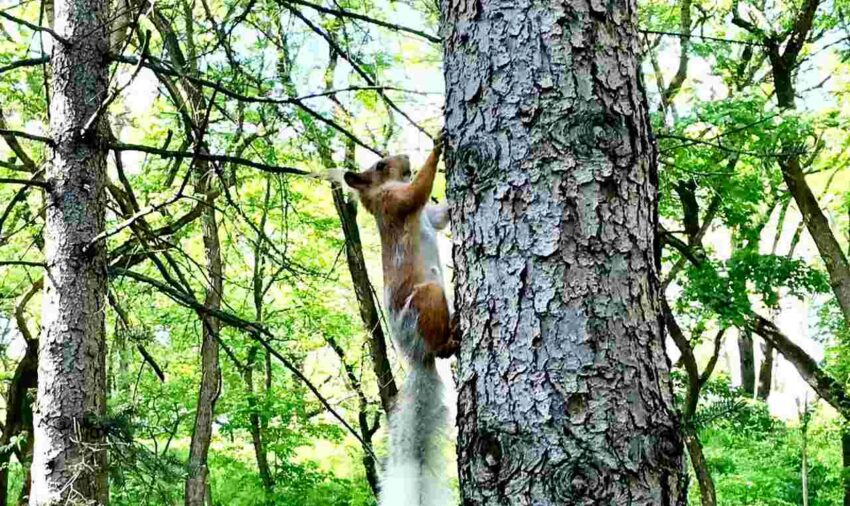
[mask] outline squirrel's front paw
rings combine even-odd
[[[452,338],[436,351],[435,354],[438,358],[449,358],[457,353],[459,349],[459,342],[456,338]]]

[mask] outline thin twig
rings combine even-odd
[[[108,145],[108,148],[117,151],[129,151],[142,152],[156,155],[165,158],[182,158],[191,159],[194,157],[199,160],[228,163],[245,166],[276,174],[288,174],[306,176],[314,176],[311,172],[293,167],[272,165],[258,162],[235,156],[211,154],[202,152],[196,154],[192,152],[162,149],[151,146],[116,142]]]
[[[96,125],[97,121],[108,108],[126,88],[130,86],[136,78],[143,67],[144,61],[147,55],[151,35],[150,31],[145,31],[144,38],[136,66],[127,82],[122,86],[114,88],[109,96],[104,100],[92,115],[86,122],[81,130],[81,137],[86,138],[91,131],[92,127]]]
[[[22,266],[31,267],[46,268],[46,263],[44,262],[29,261],[19,260],[10,260],[8,261],[0,260],[0,267],[5,266]]]
[[[688,37],[695,38],[717,42],[755,46],[762,47],[766,47],[765,44],[754,41],[750,41],[735,39],[727,39],[716,37],[691,34],[687,34]],[[675,37],[680,38],[685,34],[673,32],[641,29],[639,32],[645,34],[657,35]]]
[[[161,282],[130,270],[115,268],[110,268],[110,277],[125,276],[155,287],[162,293],[183,306],[215,317],[222,322],[230,326],[242,330],[263,346],[270,354],[276,358],[307,387],[325,408],[330,413],[361,443],[366,451],[375,457],[371,447],[351,425],[339,414],[311,381],[295,365],[272,346],[268,340],[276,338],[266,327],[260,324],[246,320],[228,312],[209,308],[192,297]]]
[[[423,38],[432,43],[437,44],[441,43],[441,38],[423,31],[401,25],[391,23],[384,21],[362,14],[342,9],[329,8],[301,0],[279,0],[284,3],[300,5],[310,8],[322,13],[345,18],[355,19],[386,28],[398,32],[405,32]]]

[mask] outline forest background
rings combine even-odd
[[[208,493],[216,504],[373,505],[379,457],[385,453],[385,412],[404,371],[386,333],[380,306],[380,252],[373,221],[338,186],[306,175],[366,167],[385,152],[404,153],[421,162],[442,125],[443,85],[438,5],[430,1],[166,0],[152,4],[117,1],[111,14],[107,234],[109,288],[106,311],[110,497],[113,504],[177,504],[200,456],[210,471]],[[845,1],[639,1],[643,75],[658,150],[662,256],[667,342],[688,454],[692,504],[850,505],[844,470],[850,463],[846,391],[850,383],[850,333],[840,297],[831,288],[847,281],[827,243],[837,245],[846,267],[850,238],[850,186],[847,130],[850,119],[850,11]],[[37,341],[40,335],[46,189],[41,182],[48,158],[50,47],[63,43],[50,27],[54,6],[47,0],[2,0],[0,8],[0,374],[5,405],[0,446],[0,500],[14,505],[28,494]],[[801,210],[783,175],[796,162],[816,198],[816,207]],[[209,456],[192,451],[197,413],[210,412]],[[450,261],[451,237],[442,240],[443,259]],[[208,326],[211,309],[222,328]],[[193,177],[199,163],[208,177]],[[444,200],[442,176],[435,197]],[[821,216],[828,228],[812,228]]]

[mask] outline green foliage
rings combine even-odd
[[[698,411],[698,434],[703,445],[705,456],[715,484],[718,504],[736,506],[740,505],[787,506],[802,504],[802,431],[799,425],[785,423],[772,417],[764,403],[750,400],[740,391],[731,389],[727,378],[720,377],[706,384],[706,393]],[[819,423],[809,425],[806,435],[808,458],[807,462],[809,502],[812,506],[827,506],[841,503],[842,491],[841,480],[840,433],[836,423],[824,419],[820,412]],[[699,488],[692,482],[689,504],[699,505]]]
[[[827,292],[829,288],[826,276],[819,270],[812,268],[803,261],[782,256],[759,254],[752,249],[748,248],[735,251],[730,259],[723,262],[709,260],[699,267],[687,267],[686,274],[688,281],[682,294],[677,303],[683,308],[690,304],[698,304],[714,312],[724,324],[741,326],[751,314],[751,304],[750,297],[757,295],[765,306],[772,308],[778,307],[781,289],[785,293],[797,297]]]
[[[781,157],[797,155],[843,249],[850,220],[850,111],[850,47],[846,42],[850,0],[823,3],[815,16],[814,35],[794,68],[798,109],[778,111],[768,60],[755,35],[730,22],[735,11],[777,37],[795,26],[801,0],[690,2],[692,37],[688,40],[689,72],[673,102],[662,111],[661,98],[681,60],[682,1],[640,0],[638,16],[652,126],[658,142],[659,210],[664,231],[690,249],[690,255],[665,245],[662,271],[671,303],[702,368],[713,351],[710,337],[720,328],[744,327],[753,315],[779,311],[792,297],[814,301],[818,312],[810,324],[825,349],[824,368],[842,385],[850,387],[850,329],[831,294],[823,265],[805,232],[792,237],[800,219],[779,168]],[[152,32],[147,54],[152,60],[228,89],[229,95],[203,85],[198,89],[209,107],[210,127],[202,136],[210,152],[317,172],[370,162],[375,156],[358,144],[348,160],[351,136],[381,151],[397,151],[415,132],[368,82],[423,91],[441,90],[440,47],[361,21],[345,20],[304,7],[297,11],[325,33],[321,36],[289,10],[296,5],[272,0],[162,0],[145,9],[122,51],[127,56],[141,53],[140,33]],[[236,164],[214,164],[217,214],[224,264],[223,310],[246,321],[258,321],[271,332],[270,345],[308,377],[350,424],[381,419],[378,387],[345,262],[344,242],[327,183],[269,173]],[[363,449],[307,388],[246,332],[225,326],[220,338],[222,376],[209,461],[214,502],[229,505],[367,506],[375,503],[362,466]],[[111,501],[115,506],[181,504],[201,374],[198,353],[201,330],[199,315],[150,285],[125,278],[110,279],[110,289],[128,322],[107,305],[108,330],[110,467]],[[697,413],[683,425],[700,436],[722,505],[801,505],[802,432],[797,423],[772,418],[766,405],[732,387],[724,356],[702,391]],[[192,153],[184,77],[162,77],[145,69],[108,111],[115,139]],[[203,301],[206,281],[201,223],[195,218],[157,240],[139,241],[148,230],[124,227],[104,242],[111,255],[119,255],[134,272],[178,286]],[[191,155],[178,160],[124,153],[122,181],[112,154],[108,173],[112,190],[131,188],[140,208],[171,200],[186,179],[183,197],[143,218],[149,230],[161,230],[192,214],[202,201],[189,174]],[[45,66],[26,66],[0,74],[0,106],[8,128],[46,134],[49,123]],[[841,503],[839,424],[826,410],[817,409],[808,428],[810,505],[822,506]],[[45,197],[40,189],[29,189],[9,211],[0,230],[0,260],[42,261]],[[41,268],[0,265],[0,373],[4,388],[13,378],[21,346],[13,319],[17,302],[41,275]],[[434,0],[372,1],[339,0],[320,4],[438,33],[439,3]],[[42,54],[41,35],[4,20],[0,24],[0,67]],[[439,128],[441,99],[389,89],[384,93],[433,132]],[[380,295],[379,245],[371,223],[360,212],[365,256]],[[0,178],[32,177],[6,141],[0,140]],[[265,492],[251,438],[259,425],[275,487]],[[133,214],[115,191],[109,195],[108,230],[116,230]],[[355,86],[361,89],[284,103],[236,100],[232,95],[287,99]],[[38,1],[3,6],[2,10],[35,23],[40,17]],[[19,141],[39,170],[49,161],[47,148],[37,141]],[[40,294],[21,311],[29,329],[38,335]],[[363,392],[355,392],[327,338],[338,343]],[[22,466],[13,459],[9,489],[13,505],[24,479]],[[687,380],[683,367],[672,370],[677,401],[683,401]],[[1,184],[0,214],[22,189],[17,185]],[[133,67],[112,62],[117,84],[127,79]],[[168,41],[159,29],[165,21],[174,30],[176,41]],[[696,207],[688,210],[681,189],[689,187]],[[689,235],[689,225],[705,228],[699,241]],[[190,60],[185,68],[175,63],[177,49]],[[698,489],[692,479],[690,503],[699,504]],[[16,436],[9,445],[23,450],[26,438]],[[161,367],[165,380],[158,379],[149,360]],[[345,54],[329,49],[327,35]],[[384,434],[377,432],[374,443],[381,449]]]

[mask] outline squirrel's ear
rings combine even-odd
[[[369,185],[368,181],[358,173],[349,171],[344,174],[344,180],[347,185],[352,188],[358,191],[364,189]]]

